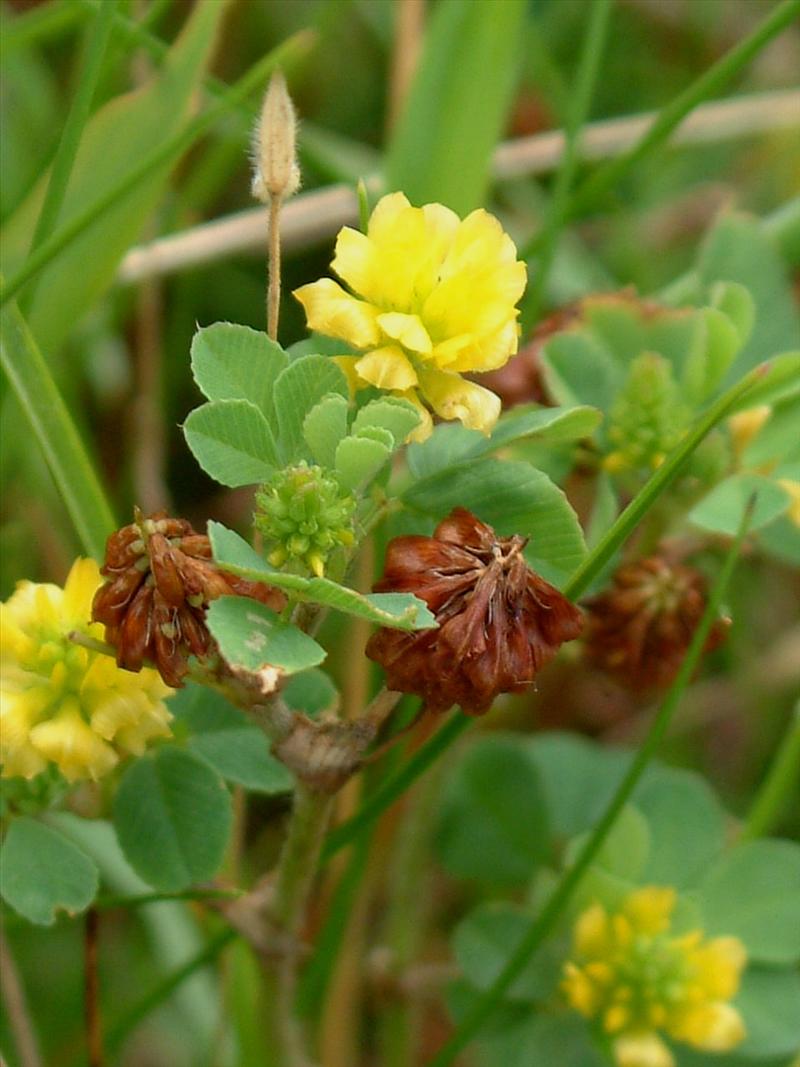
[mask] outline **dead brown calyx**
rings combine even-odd
[[[707,605],[707,584],[703,575],[692,567],[656,555],[621,566],[613,577],[611,588],[586,601],[587,621],[585,637],[585,656],[590,663],[616,678],[628,689],[637,692],[666,688],[675,678]],[[730,620],[720,619],[714,623],[705,646],[706,653],[721,644],[727,632]]]
[[[250,582],[219,570],[213,560],[209,538],[196,532],[188,521],[158,513],[145,518],[137,513],[136,521],[109,536],[102,573],[107,579],[94,596],[92,619],[106,626],[105,640],[116,648],[118,666],[138,673],[146,662],[156,667],[167,685],[180,687],[189,668],[190,655],[202,660],[216,652],[216,645],[206,625],[205,613],[209,603],[221,595],[248,596],[279,612],[286,603],[282,592],[263,584]]]
[[[384,667],[388,689],[419,695],[429,710],[444,711],[457,704],[468,714],[486,713],[499,693],[523,691],[564,643],[578,637],[582,629],[582,613],[557,590],[528,567],[522,554],[527,539],[517,536],[503,538],[465,509],[457,508],[436,528],[433,537],[409,536],[395,538],[388,546],[383,578],[374,586],[375,591],[411,592],[425,601],[437,619],[438,629],[409,633],[391,629],[379,629],[368,642],[366,655]]]

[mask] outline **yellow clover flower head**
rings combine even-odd
[[[93,597],[102,580],[96,562],[79,558],[72,567],[63,590],[55,585],[22,581],[7,602],[0,605],[0,758],[3,777],[32,778],[53,763],[67,780],[98,779],[112,769],[124,754],[141,754],[150,738],[169,736],[171,716],[163,701],[172,692],[152,668],[135,674],[121,670],[112,658],[74,643],[68,635],[76,630],[102,641],[104,627],[89,622]]]
[[[327,278],[301,287],[294,293],[305,309],[309,328],[349,343],[364,354],[338,359],[355,389],[375,386],[410,400],[419,408],[424,421],[414,435],[419,439],[429,435],[432,422],[428,407],[444,420],[459,419],[466,426],[488,434],[500,414],[500,400],[493,392],[461,377],[462,373],[484,372],[500,368],[517,350],[519,330],[516,305],[526,286],[526,265],[517,259],[516,248],[495,217],[478,209],[462,220],[441,203],[414,208],[402,193],[383,196],[372,213],[366,235],[346,226],[338,235],[332,268],[350,290]]]
[[[618,1067],[674,1067],[674,1058],[658,1032],[707,1052],[727,1052],[742,1041],[746,1031],[740,1014],[728,1001],[736,994],[746,959],[745,948],[737,938],[725,937],[704,940],[701,930],[678,936],[670,928],[676,898],[674,889],[649,886],[628,894],[618,911],[610,914],[599,903],[580,914],[574,929],[573,959],[566,963],[562,988],[571,1006],[593,1022],[610,1038]]]

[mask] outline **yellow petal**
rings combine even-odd
[[[426,354],[432,352],[432,344],[429,336],[418,316],[396,312],[380,314],[377,318],[377,322],[384,334],[391,339],[397,341],[405,348],[417,353]]]
[[[398,346],[387,346],[368,353],[356,362],[355,368],[359,376],[366,382],[382,389],[401,391],[409,389],[417,384],[417,375],[410,361]]]
[[[2,761],[2,771],[0,775],[5,778],[18,777],[30,779],[43,771],[47,765],[46,761],[36,749],[27,742],[11,751],[3,753]]]
[[[399,192],[384,195],[377,203],[371,214],[368,226],[368,238],[377,241],[381,241],[391,236],[399,219],[411,205],[405,195]]]
[[[610,931],[608,917],[603,907],[598,904],[593,904],[579,916],[574,928],[574,943],[575,951],[581,956],[588,959],[599,958],[606,956],[613,946]]]
[[[630,921],[634,930],[638,933],[651,935],[661,933],[669,927],[670,919],[675,906],[676,896],[674,888],[649,886],[631,893],[626,899],[623,906],[624,913]]]
[[[467,427],[488,435],[499,417],[501,406],[500,399],[492,392],[453,373],[424,369],[419,372],[421,394],[439,416],[447,420],[458,419]]]
[[[331,265],[336,274],[356,293],[366,297],[369,290],[375,262],[375,247],[367,235],[349,227],[343,227],[337,236],[334,258]]]
[[[331,279],[322,279],[293,291],[294,295],[304,307],[309,328],[319,332],[348,342],[358,348],[366,348],[378,342],[380,334],[376,321],[377,310],[349,294]]]
[[[159,737],[169,737],[173,734],[169,724],[172,719],[172,715],[163,704],[151,704],[136,722],[118,729],[114,739],[115,745],[123,752],[138,756],[143,754],[149,741]]]
[[[650,1032],[624,1034],[614,1040],[613,1045],[614,1057],[618,1067],[674,1067],[674,1059],[670,1051],[657,1034]]]
[[[630,1022],[631,1013],[629,1008],[623,1004],[612,1004],[605,1012],[603,1018],[603,1027],[606,1033],[612,1034],[621,1032]]]
[[[70,781],[86,778],[98,779],[112,769],[118,761],[118,757],[111,746],[101,739],[82,718],[76,699],[67,699],[58,715],[54,718],[39,724],[32,729],[30,735],[31,743],[40,754],[57,765],[66,779]]]
[[[742,971],[746,965],[747,955],[744,945],[737,937],[719,937],[702,944],[691,953],[690,957],[695,973],[694,977],[710,999],[726,1000],[734,996],[738,990]]]
[[[484,372],[496,369],[504,365],[518,351],[519,333],[519,325],[515,318],[507,320],[500,328],[487,334],[471,336],[468,344],[462,347],[448,368],[458,372]]]
[[[694,1006],[686,1010],[669,1028],[670,1035],[703,1050],[715,1052],[728,1051],[740,1043],[746,1035],[746,1029],[739,1013],[730,1003],[719,1001]]]
[[[78,559],[74,562],[65,583],[63,600],[62,617],[65,621],[72,623],[76,628],[85,628],[90,624],[92,601],[95,593],[102,581],[98,565],[94,559]]]
[[[602,998],[600,990],[583,971],[571,962],[566,962],[564,970],[564,977],[561,987],[570,1005],[584,1016],[590,1018],[596,1014],[600,1006]]]

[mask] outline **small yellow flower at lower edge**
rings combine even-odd
[[[574,927],[572,957],[565,965],[562,989],[570,1005],[597,1026],[611,1044],[617,1067],[674,1067],[674,1057],[660,1034],[707,1052],[726,1052],[741,1042],[746,1034],[742,1018],[729,1001],[736,994],[747,957],[742,943],[732,936],[705,940],[700,930],[678,936],[671,929],[676,897],[673,888],[646,887],[629,894],[615,913],[595,903],[580,915]]]
[[[395,193],[383,197],[373,211],[366,235],[346,226],[338,235],[332,268],[351,291],[331,279],[322,279],[294,291],[304,309],[311,329],[346,342],[362,354],[337,357],[354,388],[376,387],[408,399],[423,411],[423,421],[412,436],[419,440],[429,435],[432,424],[428,408],[444,420],[458,419],[468,427],[488,434],[500,414],[500,401],[491,391],[461,377],[462,373],[480,373],[500,368],[517,350],[519,330],[516,305],[526,286],[526,266],[516,258],[516,248],[495,217],[479,209],[463,220],[440,203],[413,208],[403,194]]]
[[[170,714],[163,700],[172,693],[152,668],[134,674],[120,669],[112,658],[74,643],[68,635],[75,630],[102,641],[104,627],[89,622],[93,597],[102,580],[96,562],[79,558],[72,567],[63,590],[55,585],[21,581],[8,601],[0,605],[0,759],[3,777],[32,778],[53,763],[67,780],[98,779],[112,770],[122,756],[142,753],[151,738],[170,736]]]

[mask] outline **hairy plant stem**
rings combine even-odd
[[[277,342],[281,287],[281,277],[280,216],[282,199],[280,195],[270,195],[269,208],[268,235],[268,274],[267,297],[267,333],[272,340]]]
[[[295,790],[293,809],[276,876],[275,893],[270,910],[272,923],[284,946],[278,967],[278,986],[275,999],[275,1030],[282,1047],[283,1067],[309,1067],[311,1061],[306,1053],[304,1035],[295,1011],[295,1003],[300,955],[300,936],[332,804],[331,796],[310,789],[299,780]]]
[[[751,840],[770,832],[783,814],[792,792],[797,789],[800,778],[800,700],[791,713],[789,725],[774,759],[745,819],[740,836],[741,840]]]

